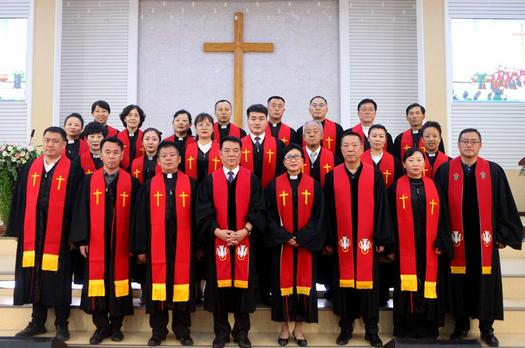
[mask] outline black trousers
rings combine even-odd
[[[191,319],[189,311],[178,311],[172,310],[172,329],[177,339],[181,339],[186,336],[190,334]],[[149,322],[152,329],[153,336],[163,339],[167,336],[168,332],[167,328],[166,328],[169,321],[169,309],[163,309],[165,310],[155,312],[150,314]]]
[[[374,316],[375,317],[368,317],[364,315],[363,314],[363,319],[365,327],[365,332],[368,334],[378,334],[378,324],[379,318]],[[348,318],[340,318],[339,323],[339,325],[342,331],[345,331],[351,333],[353,332],[353,325],[354,319]]]
[[[456,315],[458,314],[454,315],[455,321],[455,330],[460,330],[468,332],[470,329],[470,317],[467,315]],[[494,320],[479,320],[479,327],[481,334],[484,334],[493,333],[493,324]]]
[[[221,341],[225,342],[229,341],[230,334],[234,337],[242,337],[243,335],[247,335],[250,328],[250,318],[248,313],[234,313],[234,317],[235,321],[233,330],[228,320],[228,313],[219,313],[213,312],[214,324],[214,330],[216,338]]]
[[[102,329],[108,327],[112,329],[121,329],[124,317],[124,316],[110,316],[107,310],[99,310],[92,313],[92,320],[95,325],[97,329]]]
[[[49,307],[42,305],[39,303],[33,303],[32,310],[32,321],[37,324],[44,326],[46,322],[47,318],[47,312]],[[55,306],[54,309],[56,318],[55,321],[55,325],[66,326],[68,323],[68,319],[70,312],[70,305],[63,305],[61,306]]]

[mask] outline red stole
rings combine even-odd
[[[323,129],[323,133],[322,146],[329,150],[330,151],[335,154],[337,150],[336,148],[337,146],[336,140],[337,138],[336,123],[328,119],[325,119],[324,122]]]
[[[262,172],[262,187],[265,188],[268,184],[276,176],[277,152],[277,143],[275,138],[265,136],[262,146],[263,155]],[[241,166],[245,167],[252,172],[254,171],[253,155],[254,147],[251,136],[248,135],[241,140],[242,141]]]
[[[189,300],[190,280],[191,227],[191,188],[189,176],[178,171],[175,190],[175,209],[177,225],[173,281],[174,279],[173,292],[173,302],[185,302]],[[151,179],[150,196],[151,239],[150,252],[151,263],[152,301],[166,301],[166,280],[167,276],[166,265],[166,227],[165,223],[166,213],[166,187],[163,173],[158,173]]]
[[[213,200],[215,209],[218,228],[223,229],[228,229],[228,183],[225,175],[224,170],[217,170],[212,174],[213,184]],[[242,167],[240,167],[235,180],[236,190],[236,226],[237,230],[241,229],[245,226],[251,192],[251,175],[250,171]],[[233,286],[237,288],[248,288],[250,249],[250,238],[246,237],[235,247],[233,283]],[[216,237],[215,240],[215,259],[218,287],[232,287],[232,262],[230,254],[230,248],[226,242]]]
[[[452,233],[452,239],[454,247],[454,258],[451,262],[451,273],[456,274],[466,274],[466,265],[464,239],[464,232],[462,211],[463,201],[464,175],[461,157],[458,156],[450,161],[449,167],[448,190],[449,207]],[[490,167],[488,161],[478,156],[475,169],[475,176],[480,223],[481,254],[482,274],[491,275],[493,241],[492,200],[492,181]]]
[[[229,125],[229,136],[233,136],[238,138],[241,139],[241,132],[239,127],[234,124],[230,122]],[[214,129],[213,136],[212,135],[213,140],[219,143],[220,143],[221,137],[220,139],[219,123],[215,121],[214,125]]]
[[[292,191],[287,172],[276,178],[276,202],[281,220],[282,225],[292,236],[294,232]],[[298,188],[298,229],[303,228],[308,222],[311,216],[311,212],[314,199],[314,182],[313,178],[307,175],[302,175]],[[294,274],[294,247],[284,243],[281,247],[280,276],[280,284],[281,296],[288,296],[293,294]],[[309,250],[298,246],[298,252],[296,282],[296,288],[297,294],[310,295],[312,280],[312,256]]]
[[[87,141],[83,140],[84,139],[79,139],[79,155],[81,155],[86,152],[90,152],[90,149],[88,144]]]
[[[333,170],[335,163],[334,157],[333,153],[326,149],[321,147],[318,155],[319,159],[320,171],[320,180],[321,186],[325,186],[324,185],[326,174]],[[304,162],[302,168],[302,173],[307,174],[305,175],[310,175],[311,165],[310,158],[307,152],[306,147],[303,147],[304,158]]]
[[[80,155],[80,162],[81,166],[85,173],[86,174],[90,174],[97,170],[96,166],[91,153],[90,151],[86,152],[85,152]]]
[[[418,288],[418,283],[416,269],[416,265],[414,223],[413,211],[411,199],[411,189],[408,175],[404,175],[397,181],[396,194],[396,206],[398,229],[400,273],[401,281],[401,291],[406,291],[417,292]],[[434,183],[431,178],[423,177],[426,201],[426,263],[424,289],[424,298],[437,299],[436,287],[438,264],[438,257],[434,249],[434,245],[437,235],[440,206],[440,199]]]
[[[401,161],[403,157],[405,152],[409,149],[415,146],[413,143],[412,133],[412,129],[409,129],[402,133],[401,142],[400,155],[400,159]],[[422,139],[422,136],[420,136],[418,146],[421,151],[425,152],[425,150]]]
[[[128,169],[133,159],[130,156],[130,140],[129,135],[127,129],[122,130],[124,131],[119,132],[117,137],[122,141],[124,145],[123,154],[123,158],[120,164],[120,167],[126,170]],[[135,153],[135,157],[141,156],[144,152],[142,141],[143,134],[142,130],[138,129],[135,134],[136,138],[135,149],[136,147]]]
[[[142,185],[144,181],[144,167],[145,155],[138,157],[133,160],[131,168],[131,173]],[[155,172],[156,174],[161,173],[161,168],[157,161],[155,168]]]
[[[184,157],[185,173],[194,179],[198,179],[198,168],[197,164],[199,148],[197,142],[195,142],[187,145],[185,150]],[[208,174],[211,174],[222,166],[220,158],[220,145],[216,142],[212,142],[212,145],[208,153]]]
[[[71,162],[66,156],[62,156],[55,165],[48,200],[48,213],[46,226],[42,265],[42,270],[47,271],[58,271],[60,249],[62,236],[63,218],[67,187],[70,170]],[[24,220],[22,267],[34,267],[35,263],[35,253],[36,225],[38,198],[44,166],[44,156],[42,155],[33,161],[29,170],[26,186],[26,206]]]
[[[185,138],[185,146],[186,146],[190,144],[195,143],[196,141],[192,136],[188,134]],[[175,142],[176,136],[175,134],[163,139],[163,141],[168,141]]]
[[[382,174],[384,182],[386,188],[389,188],[393,183],[395,179],[394,177],[395,173],[395,161],[393,155],[383,150],[383,156],[379,163],[379,169]],[[362,162],[367,163],[375,167],[375,163],[372,158],[372,154],[370,149],[365,151],[364,151],[361,157]]]
[[[90,184],[90,234],[88,259],[89,267],[88,297],[98,297],[105,296],[105,286],[104,281],[105,263],[112,260],[105,260],[105,221],[106,187],[103,167],[92,174]],[[112,223],[111,240],[115,239],[115,245],[107,246],[114,250],[114,285],[116,298],[129,295],[129,255],[130,211],[132,188],[132,182],[130,174],[120,168],[117,180],[115,211]]]
[[[291,136],[291,128],[285,124],[281,122],[277,138],[283,142],[286,145],[290,144]],[[269,122],[267,127],[266,130],[266,135],[271,136],[272,136],[271,128],[274,126]]]
[[[360,135],[361,138],[364,145],[366,142],[365,137],[362,125],[363,124],[359,123],[350,129],[354,132]],[[387,152],[387,141],[385,141],[385,143],[383,147],[383,151],[386,152]],[[386,140],[388,140],[387,138]]]
[[[437,169],[443,164],[449,161],[449,160],[448,156],[440,151],[436,152],[436,157],[433,166],[430,165],[430,160],[429,162],[428,154],[425,155],[425,169],[423,170],[423,174],[425,177],[429,177],[433,179],[434,179]]]
[[[351,188],[350,183],[344,163],[334,168],[334,187],[338,241],[339,251],[338,249],[339,270],[340,276],[339,283],[340,287],[363,289],[373,289],[373,252],[374,210],[374,167],[363,162],[358,184],[358,222],[357,241],[353,241],[352,211]],[[358,242],[357,255],[353,256],[353,243]],[[354,275],[354,262],[357,264],[356,271]]]
[[[113,137],[118,135],[119,131],[115,128],[112,127],[108,125],[106,125],[107,132],[107,136],[105,137]]]

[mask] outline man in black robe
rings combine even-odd
[[[476,129],[468,128],[461,131],[458,140],[463,179],[462,206],[461,211],[454,211],[448,200],[451,219],[454,214],[462,214],[463,220],[463,237],[459,239],[457,231],[452,231],[452,238],[456,250],[464,242],[466,268],[464,274],[453,274],[449,269],[449,284],[450,288],[449,309],[455,316],[455,329],[450,338],[462,338],[467,336],[470,328],[470,318],[478,318],[481,337],[489,346],[496,347],[499,343],[494,334],[493,325],[494,320],[503,320],[503,301],[501,271],[498,249],[507,246],[517,249],[521,249],[523,236],[523,228],[510,187],[503,169],[494,162],[488,162],[492,184],[492,233],[490,238],[485,239],[487,231],[483,233],[483,242],[480,231],[480,205],[485,202],[478,202],[477,175],[482,181],[489,173],[477,173],[476,168],[485,160],[478,156],[481,146],[481,135]],[[434,180],[445,192],[445,197],[449,200],[450,173],[453,160],[439,166]],[[482,271],[482,242],[486,245],[492,245],[492,258],[491,271],[487,274]],[[459,177],[458,173],[452,173],[454,181]]]
[[[203,180],[199,186],[196,209],[196,227],[200,234],[200,243],[206,251],[208,264],[207,269],[204,308],[213,313],[215,338],[213,342],[213,347],[220,348],[230,341],[230,333],[242,348],[252,347],[248,337],[250,326],[249,314],[255,310],[255,285],[256,235],[264,232],[265,225],[264,200],[258,178],[249,172],[250,196],[244,198],[249,200],[247,213],[244,227],[238,228],[237,218],[240,202],[235,200],[239,173],[246,170],[239,167],[241,154],[241,141],[234,137],[226,137],[221,140],[221,159],[224,173],[215,172],[217,176],[210,175]],[[222,240],[228,244],[228,254],[236,255],[236,245],[242,242],[243,238],[249,238],[249,268],[247,288],[229,287],[219,287],[216,263],[216,239]],[[218,175],[225,175],[227,179],[228,202],[227,211],[227,228],[219,228],[218,215],[218,208],[214,202],[214,185],[217,185]],[[228,320],[228,312],[234,312],[235,324],[232,330]]]
[[[85,279],[81,299],[81,308],[87,313],[92,314],[92,320],[96,327],[96,331],[90,339],[90,344],[99,344],[106,338],[111,337],[111,341],[123,341],[123,336],[121,329],[124,316],[133,314],[132,298],[129,280],[127,295],[117,297],[115,282],[116,245],[123,240],[118,240],[116,232],[123,221],[116,221],[117,209],[116,205],[118,201],[125,199],[122,205],[128,207],[129,211],[133,212],[135,197],[140,185],[137,180],[119,168],[123,155],[123,143],[114,136],[103,140],[101,147],[101,158],[104,164],[103,168],[99,169],[95,173],[86,175],[81,184],[77,196],[71,231],[71,239],[80,249],[81,254],[86,258]],[[89,271],[91,262],[89,259],[90,247],[93,248],[93,239],[90,237],[94,229],[91,222],[91,206],[90,202],[92,193],[91,188],[94,183],[93,177],[101,170],[106,190],[100,194],[105,194],[104,220],[104,277],[103,281],[104,295],[89,296]],[[131,184],[131,192],[118,192],[119,181],[124,180],[126,176],[130,176]],[[126,265],[129,271],[129,259]],[[130,250],[128,245],[125,250]]]
[[[351,212],[337,212],[336,191],[340,189],[340,183],[334,181],[334,170],[327,175],[324,188],[327,207],[328,228],[327,243],[335,254],[334,266],[334,311],[340,318],[339,324],[342,330],[336,341],[337,345],[346,345],[352,336],[353,320],[363,316],[366,331],[365,338],[373,346],[378,347],[382,346],[382,342],[378,335],[379,307],[379,286],[378,268],[379,256],[387,246],[391,246],[395,242],[385,188],[382,175],[379,171],[372,168],[374,177],[373,190],[366,192],[366,194],[374,195],[373,228],[372,237],[373,241],[372,284],[372,289],[359,289],[340,286],[340,270],[338,258],[339,249],[344,248],[342,244],[338,239],[338,229],[346,227],[337,225],[338,214],[352,214],[352,242],[354,261],[354,269],[356,269],[356,257],[358,250],[358,215],[367,213],[364,211],[360,212],[358,191],[359,180],[363,180],[361,174],[365,165],[370,166],[361,162],[360,157],[364,150],[360,134],[348,131],[343,134],[341,142],[341,150],[344,160],[343,166],[351,188]]]
[[[272,96],[268,99],[267,103],[269,118],[268,127],[273,137],[282,141],[286,145],[291,143],[295,143],[300,144],[296,131],[288,125],[282,122],[283,117],[285,110],[285,101],[283,97],[279,96]],[[289,134],[287,133],[289,128]]]
[[[190,255],[188,287],[189,295],[186,301],[173,301],[174,277],[174,272],[182,272],[187,271],[175,269],[178,230],[177,219],[183,218],[176,215],[176,204],[187,204],[192,211],[190,225],[193,233],[193,214],[196,191],[196,182],[192,179],[188,178],[190,182],[191,192],[184,192],[180,195],[187,194],[192,199],[175,195],[178,178],[186,175],[178,171],[178,166],[181,160],[179,150],[173,142],[164,142],[159,145],[158,152],[158,162],[162,170],[162,175],[166,188],[165,223],[165,247],[166,273],[165,286],[166,292],[164,301],[152,299],[152,290],[153,286],[151,257],[152,239],[151,208],[150,204],[152,188],[152,180],[147,181],[142,187],[137,197],[130,251],[137,256],[139,263],[148,263],[144,288],[146,312],[150,314],[150,324],[153,333],[148,342],[148,346],[156,346],[166,339],[168,332],[166,328],[169,318],[169,308],[173,311],[172,329],[180,343],[185,346],[193,345],[193,341],[190,335],[191,318],[190,313],[194,308],[193,284],[193,251],[189,251]]]
[[[61,181],[61,176],[55,175],[58,163],[71,162],[63,153],[66,146],[67,139],[65,131],[58,127],[49,127],[44,131],[43,140],[43,146],[44,154],[39,158],[25,164],[19,172],[13,196],[7,230],[7,236],[18,238],[15,274],[14,305],[32,304],[32,319],[25,329],[16,334],[17,337],[28,337],[41,334],[46,332],[45,324],[49,307],[54,307],[55,313],[56,337],[64,341],[69,339],[68,322],[71,299],[71,263],[70,258],[69,235],[74,196],[82,175],[81,169],[72,163],[69,169],[67,183]],[[44,250],[48,220],[51,214],[58,214],[56,203],[63,204],[62,226],[60,240],[60,248],[58,254],[58,271],[43,270]],[[36,199],[36,217],[34,221],[34,261],[32,266],[27,267],[23,265],[24,241],[30,227],[25,225],[25,216],[30,213],[26,209],[31,204],[27,199]],[[51,202],[50,197],[53,185],[57,190],[60,184],[66,191],[63,202]],[[37,183],[37,179],[41,180],[37,197],[27,197],[27,187],[30,182]],[[42,167],[31,170],[33,163],[43,160]]]

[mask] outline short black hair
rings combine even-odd
[[[423,152],[420,148],[416,147],[411,147],[404,153],[403,158],[403,162],[406,162],[407,159],[415,153],[417,152],[421,153],[423,157],[425,157]]]
[[[181,156],[181,151],[178,145],[171,141],[162,141],[159,145],[157,149],[157,154],[159,154],[161,149],[166,148],[174,147],[177,151],[178,156]]]
[[[223,147],[223,144],[226,142],[233,142],[238,144],[241,149],[242,147],[242,143],[240,139],[236,137],[232,136],[228,136],[221,138],[220,145],[220,147],[221,151]]]
[[[101,143],[100,146],[101,150],[102,149],[105,143],[112,143],[116,144],[120,147],[121,151],[123,151],[124,145],[120,139],[119,139],[115,136],[112,137],[104,138]]]
[[[293,150],[297,150],[300,152],[303,159],[305,158],[304,154],[303,149],[300,145],[293,143],[291,143],[285,147],[283,151],[283,158],[289,152]]]
[[[341,137],[341,143],[344,138],[348,136],[355,136],[359,138],[359,141],[362,145],[363,143],[363,138],[362,140],[361,135],[355,132],[350,129],[344,131]]]
[[[52,126],[47,128],[46,128],[43,133],[43,136],[45,136],[45,134],[49,132],[52,133],[56,133],[60,134],[63,141],[67,142],[67,135],[64,129],[60,127]]]
[[[248,119],[249,117],[251,112],[255,112],[262,113],[267,117],[268,115],[268,111],[267,107],[261,104],[254,104],[249,107],[248,108],[246,112],[247,116]]]
[[[272,99],[276,99],[280,100],[284,103],[285,103],[285,99],[283,97],[279,96],[272,96],[268,98],[267,103],[269,104]]]
[[[316,96],[315,96],[311,98],[309,103],[311,104],[314,99],[319,98],[323,99],[323,100],[325,103],[326,105],[327,103],[326,97],[325,99],[323,96],[318,96],[320,95]]]
[[[423,135],[424,131],[429,128],[434,128],[438,130],[440,136],[442,135],[442,131],[441,127],[439,123],[435,121],[427,121],[422,127],[420,130],[420,134]]]
[[[125,118],[133,109],[137,110],[139,114],[140,120],[138,128],[140,128],[145,120],[146,116],[144,112],[139,106],[134,104],[130,104],[123,109],[119,117],[125,128],[126,126]]]
[[[216,109],[218,104],[224,102],[228,103],[230,106],[231,109],[232,105],[230,101],[224,99],[220,99],[222,100],[219,100],[215,103],[214,108],[215,109]]]
[[[482,142],[482,139],[481,134],[477,129],[473,128],[465,128],[467,129],[463,129],[459,134],[458,138],[458,142],[459,144],[462,135],[466,133],[470,133],[473,132],[477,134],[479,138],[479,141]]]
[[[98,100],[93,103],[91,107],[91,112],[92,114],[95,110],[95,109],[97,106],[108,111],[109,114],[111,112],[109,104],[106,101],[102,100]]]
[[[83,134],[84,137],[87,137],[89,135],[97,134],[101,133],[104,138],[107,136],[107,128],[103,125],[95,121],[88,123],[84,129]]]
[[[148,132],[155,132],[158,137],[160,142],[162,139],[162,132],[161,132],[157,129],[153,127],[149,127],[143,131],[143,136]]]
[[[408,106],[407,105],[406,112],[407,117],[411,109],[416,108],[414,107],[418,107],[420,108],[423,115],[425,115],[426,109],[421,104],[417,103],[413,103]]]
[[[84,126],[84,122],[83,118],[80,113],[74,112],[73,112],[66,117],[64,121],[64,126],[66,125],[67,121],[71,118],[75,118],[79,119],[81,123],[81,127],[83,128]]]
[[[201,113],[195,118],[194,123],[195,126],[199,123],[205,120],[208,120],[213,126],[214,122],[213,118],[210,114],[206,113]]]
[[[176,117],[182,114],[187,114],[189,122],[190,125],[192,122],[192,117],[190,112],[184,109],[181,109],[174,113],[173,118],[174,121]]]
[[[362,100],[358,103],[357,110],[359,111],[361,106],[365,104],[369,104],[369,103],[373,104],[375,112],[376,110],[377,112],[377,104],[374,100],[369,98],[366,98]]]
[[[388,132],[385,126],[384,126],[380,124],[376,124],[372,125],[369,129],[368,133],[370,136],[370,132],[374,129],[382,129],[385,133],[385,137],[388,133]]]

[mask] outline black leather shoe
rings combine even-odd
[[[111,340],[115,342],[121,342],[124,338],[124,336],[121,330],[116,328],[113,328],[111,334]]]
[[[47,331],[44,325],[40,325],[35,323],[32,321],[28,323],[28,324],[24,329],[17,333],[16,333],[15,337],[31,337],[33,336],[42,334],[47,332]]]
[[[341,332],[337,338],[336,340],[336,344],[339,345],[346,345],[352,337],[352,332],[345,330],[341,330]]]
[[[248,337],[248,336],[243,334],[236,337],[234,337],[234,342],[238,343],[239,347],[242,348],[251,348],[251,343]]]
[[[64,342],[70,339],[70,334],[68,329],[68,325],[67,324],[65,325],[57,325],[56,328],[56,333],[55,337],[59,340],[63,341]]]
[[[365,334],[365,338],[368,342],[369,340],[370,345],[374,347],[383,347],[383,343],[378,334],[373,333],[375,334]]]
[[[212,346],[214,348],[222,348],[226,345],[225,344],[230,342],[229,338],[225,339],[220,339],[222,338],[215,337],[213,341]]]
[[[193,346],[194,343],[192,338],[189,334],[185,336],[184,336],[178,340],[180,341],[181,345],[186,346]]]
[[[465,338],[468,336],[468,332],[464,330],[459,329],[455,329],[451,335],[450,334],[450,339],[456,339],[456,340]]]
[[[493,347],[499,347],[499,342],[494,333],[490,332],[490,333],[483,334],[482,333],[481,338],[488,346]]]
[[[153,335],[148,341],[148,346],[159,346],[164,339],[165,341],[165,337],[163,338]]]
[[[90,345],[97,345],[101,343],[104,339],[110,337],[111,335],[111,329],[108,327],[104,327],[106,328],[97,329],[91,337],[89,341]]]
[[[283,338],[279,337],[278,340],[278,344],[283,347],[287,345],[288,345],[289,341],[289,338]]]
[[[293,334],[294,339],[298,345],[298,346],[305,347],[307,346],[307,341],[304,337],[302,338],[298,338],[295,336],[295,332],[291,333]]]

